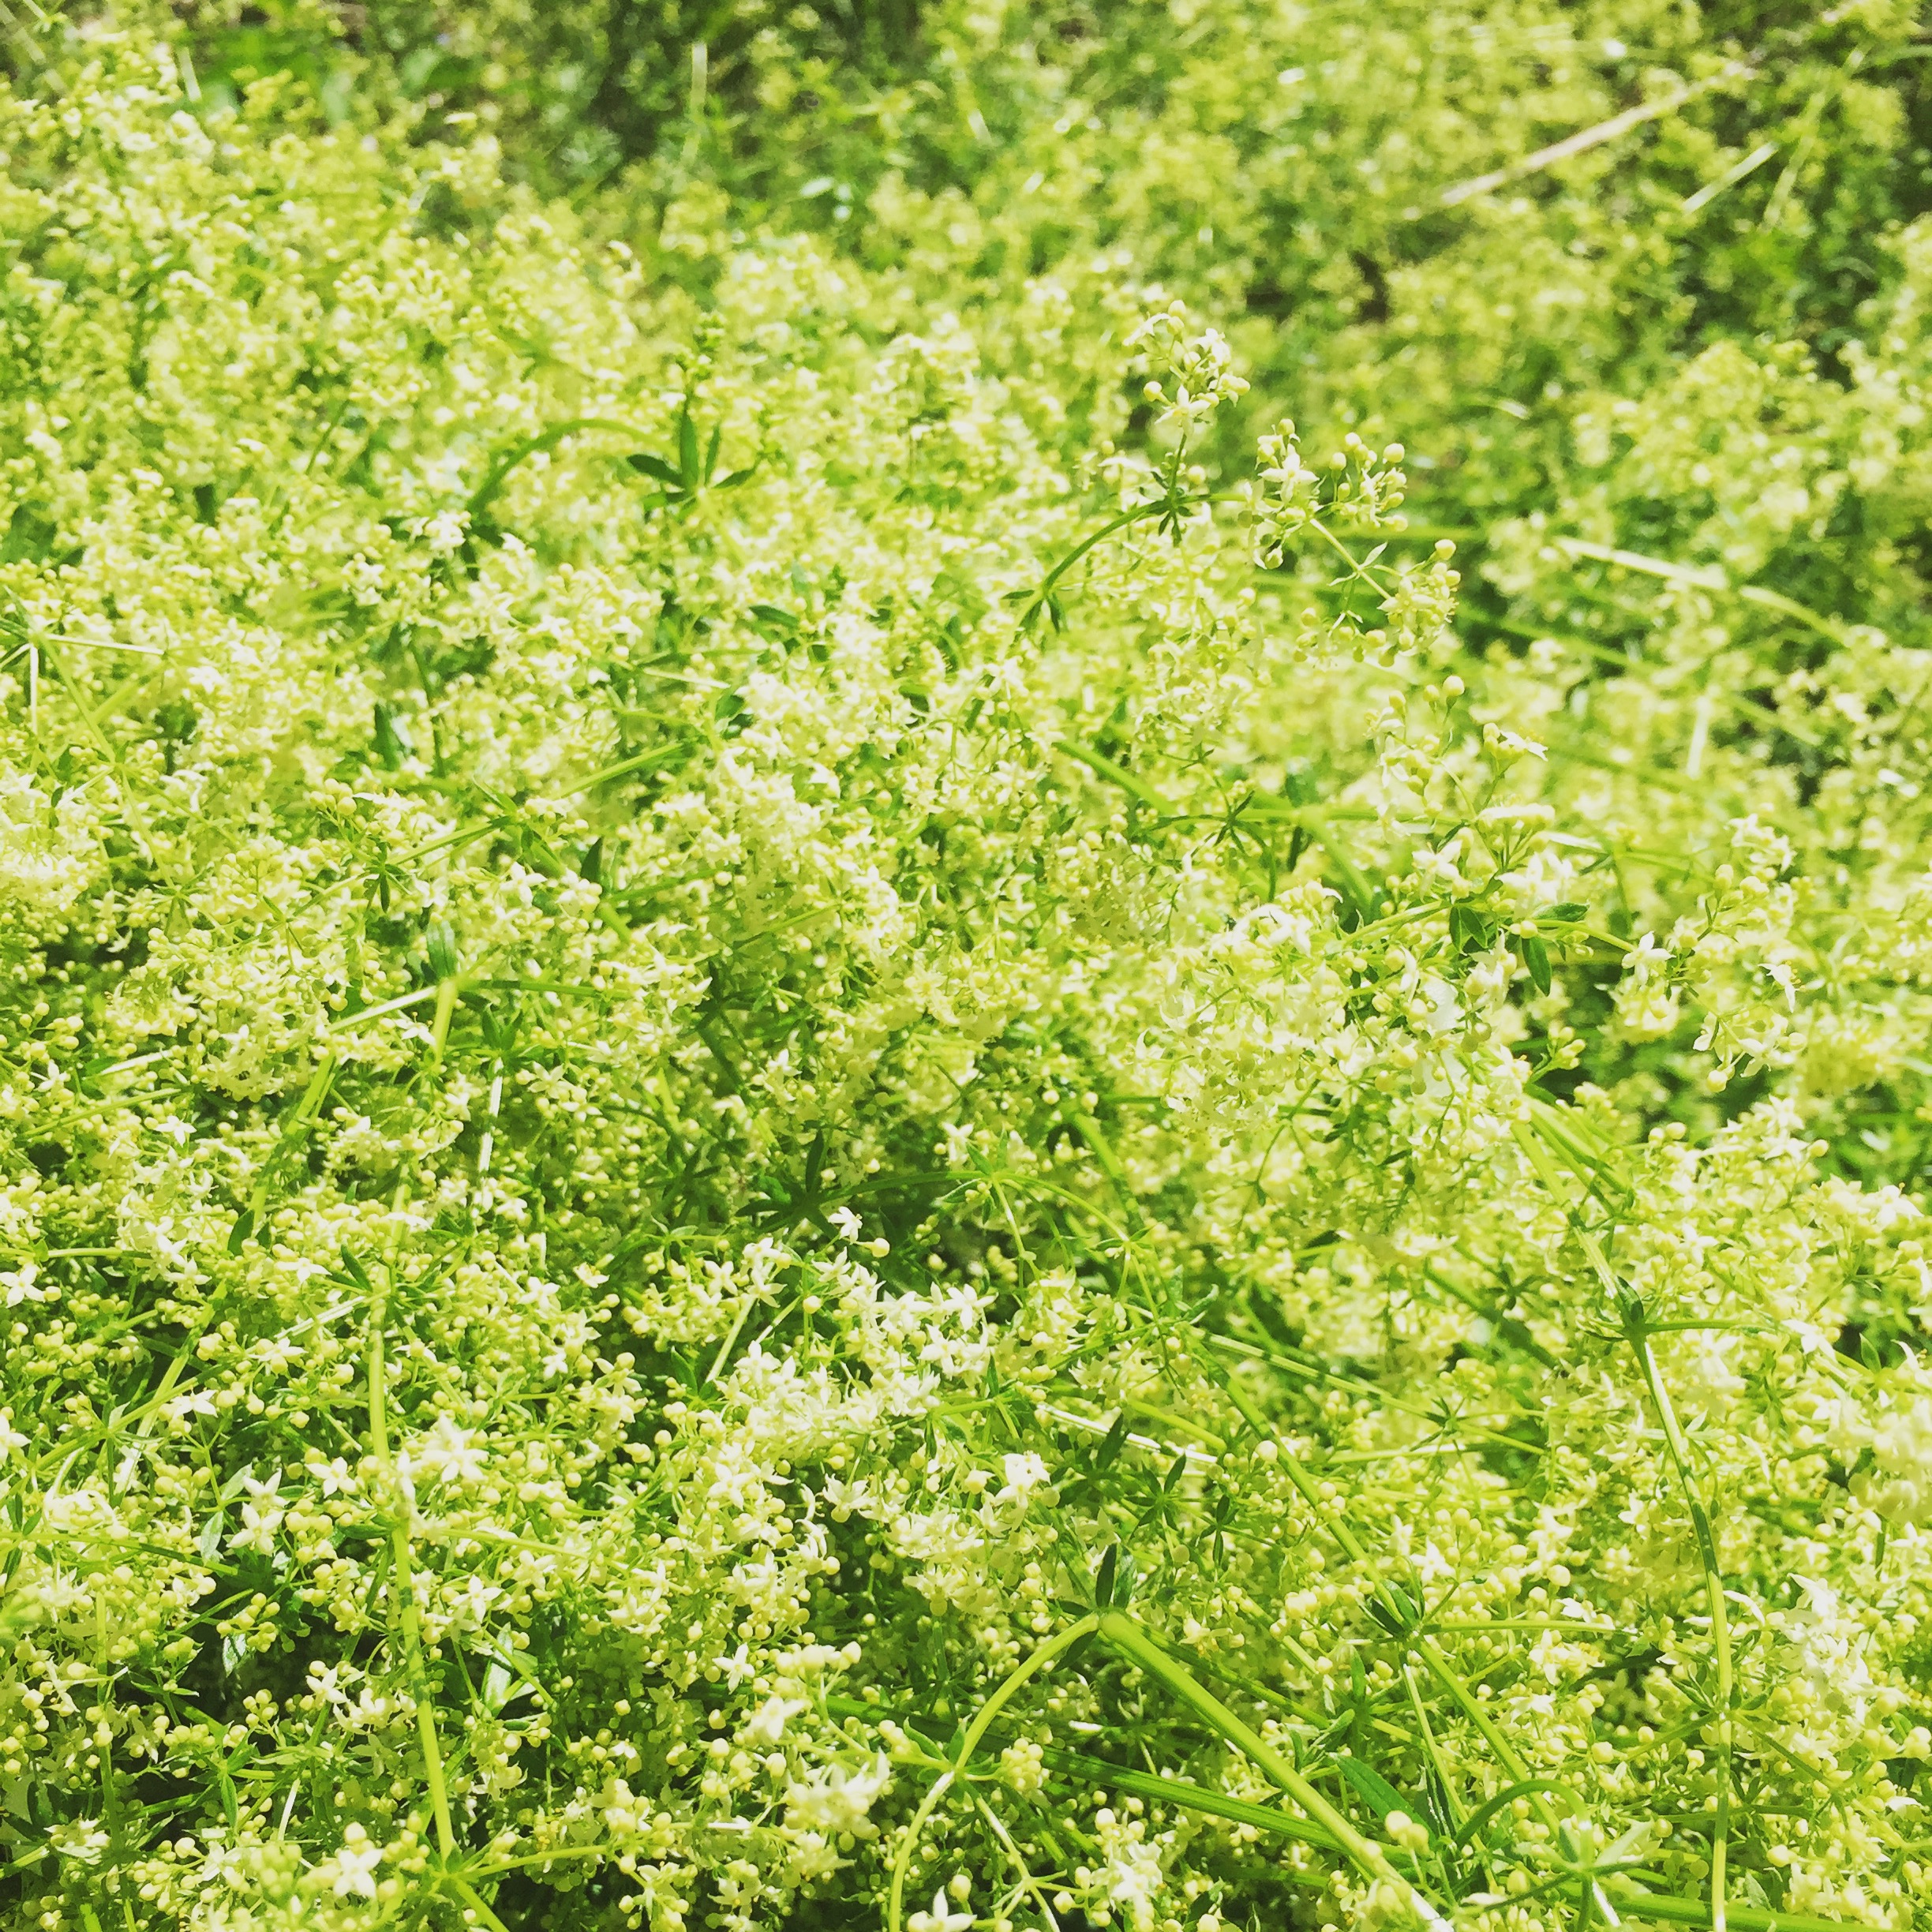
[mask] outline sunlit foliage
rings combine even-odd
[[[1932,1292],[1923,1195],[1932,1114],[1928,47],[1904,7],[1156,5],[702,9],[573,3],[9,13],[0,294],[0,1918],[39,1932],[394,1926],[1180,1932],[1352,1926],[1923,1928],[1932,1840]]]

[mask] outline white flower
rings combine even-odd
[[[358,1479],[343,1458],[339,1456],[327,1462],[314,1459],[305,1463],[305,1473],[320,1485],[324,1499],[356,1494],[360,1486]]]
[[[845,1832],[863,1838],[876,1833],[867,1816],[870,1808],[891,1781],[890,1761],[882,1753],[865,1765],[853,1770],[841,1765],[828,1765],[806,1782],[789,1784],[786,1793],[787,1823],[793,1828],[817,1831],[831,1837]]]
[[[968,1932],[975,1916],[970,1909],[953,1911],[944,1887],[935,1892],[930,1911],[912,1913],[907,1919],[908,1932]]]
[[[16,1271],[0,1271],[0,1286],[5,1289],[5,1304],[9,1309],[25,1302],[38,1302],[48,1298],[47,1291],[38,1286],[39,1267],[34,1261],[28,1260]]]
[[[353,1822],[346,1827],[344,1845],[320,1869],[329,1879],[334,1895],[339,1898],[353,1896],[372,1900],[376,1895],[376,1873],[383,1859],[383,1847],[367,1840],[363,1827]]]
[[[332,1706],[345,1704],[348,1700],[341,1683],[342,1668],[313,1661],[309,1665],[305,1682],[311,1694],[322,1698]]]
[[[1004,1485],[995,1500],[1024,1508],[1037,1491],[1048,1485],[1051,1474],[1042,1458],[1035,1452],[1008,1452],[1002,1457],[1002,1467]]]
[[[447,1416],[439,1416],[430,1430],[416,1440],[408,1453],[412,1468],[446,1485],[468,1485],[481,1480],[486,1470],[483,1455],[471,1447],[478,1432],[460,1427]]]
[[[747,1741],[768,1749],[781,1743],[788,1720],[807,1708],[803,1702],[773,1696],[766,1701],[745,1724],[742,1735]]]
[[[110,1835],[94,1820],[84,1818],[69,1822],[53,1828],[50,1839],[62,1856],[87,1864],[95,1864],[110,1841]]]
[[[264,1556],[274,1554],[274,1536],[284,1518],[284,1512],[271,1502],[251,1500],[241,1505],[242,1528],[229,1536],[227,1546],[230,1551],[251,1549]]]
[[[460,549],[467,537],[469,517],[466,511],[453,508],[440,512],[421,525],[421,534],[432,554],[439,556],[451,555]]]

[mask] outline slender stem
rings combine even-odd
[[[1381,1848],[1364,1837],[1284,1758],[1122,1613],[1110,1610],[1099,1617],[1098,1632],[1102,1641],[1166,1687],[1229,1742],[1236,1745],[1315,1822],[1320,1825],[1370,1879],[1393,1885],[1413,1899],[1426,1919],[1433,1922],[1440,1917],[1427,1897],[1397,1873]]]
[[[1378,896],[1327,826],[1319,819],[1309,822],[1308,831],[1341,873],[1352,897],[1355,899],[1361,919],[1365,921],[1372,917],[1376,910]]]
[[[268,1196],[278,1166],[285,1154],[292,1153],[306,1136],[338,1069],[338,1057],[332,1049],[324,1054],[292,1116],[262,1166],[250,1195],[247,1212],[250,1220],[258,1224],[267,1205]]]
[[[451,975],[438,982],[436,1006],[432,1029],[431,1065],[440,1064],[444,1051],[447,1034],[455,1008],[466,983],[459,976]]]
[[[1073,566],[1107,537],[1133,524],[1159,513],[1166,506],[1164,500],[1136,506],[1113,519],[1081,542],[1049,571],[1023,615],[1021,621],[1023,628],[1048,601],[1054,585]]]
[[[1104,756],[1073,740],[1061,739],[1054,748],[1084,765],[1140,802],[1158,811],[1166,812],[1168,802],[1151,785]]]
[[[607,1841],[585,1846],[563,1846],[518,1857],[507,1858],[482,1864],[466,1864],[463,1870],[470,1879],[493,1879],[516,1870],[545,1866],[575,1859],[611,1857],[614,1847]]]
[[[1044,1888],[1035,1877],[996,1811],[975,1793],[975,1803],[1019,1873],[1022,1889],[1031,1894],[1051,1932],[1058,1932],[1058,1923]]]
[[[1322,1525],[1351,1561],[1367,1566],[1368,1552],[1344,1518],[1328,1514],[1316,1482],[1230,1374],[1217,1377],[1231,1400],[1256,1433],[1276,1443],[1281,1466]],[[1410,1646],[1432,1675],[1462,1710],[1512,1780],[1522,1782],[1530,1776],[1522,1759],[1473,1695],[1432,1638],[1416,1632]],[[1412,1620],[1410,1609],[1379,1576],[1372,1585],[1380,1603],[1400,1626],[1407,1627]],[[1541,1820],[1554,1829],[1556,1818],[1540,1793],[1532,1798]]]
[[[1625,1324],[1662,1426],[1669,1455],[1687,1503],[1702,1565],[1715,1652],[1720,1780],[1713,1837],[1711,1914],[1713,1932],[1726,1932],[1728,1838],[1732,1785],[1732,1664],[1724,1597],[1715,1535],[1709,1512],[1693,1484],[1688,1465],[1688,1452],[1673,1406],[1661,1378],[1641,1314],[1633,1309]]]
[[[1519,1122],[1511,1124],[1511,1135],[1537,1173],[1553,1202],[1563,1209],[1571,1228],[1598,1279],[1614,1301],[1621,1298],[1621,1287],[1597,1236],[1584,1227],[1565,1203],[1564,1191],[1537,1132]],[[1540,1118],[1534,1124],[1538,1129],[1544,1127]]]
[[[1447,1768],[1440,1753],[1412,1666],[1404,1664],[1402,1679],[1422,1735],[1425,1754],[1441,1787],[1444,1810],[1443,1822],[1452,1833],[1458,1829],[1457,1806],[1449,1782]]]
[[[1084,1754],[1048,1746],[1044,1761],[1080,1780],[1088,1788],[1118,1790],[1158,1803],[1253,1825],[1256,1829],[1327,1851],[1340,1849],[1327,1833],[1285,1810],[1176,1780],[1132,1770]],[[1697,1928],[1708,1927],[1712,1921],[1708,1901],[1664,1894],[1625,1892],[1615,1901],[1619,1915]],[[1728,1914],[1732,1932],[1866,1932],[1854,1924],[1765,1908],[1734,1905]],[[827,1708],[837,1715],[859,1717],[873,1724],[893,1713],[881,1706],[833,1694],[826,1698]],[[1485,1807],[1462,1827],[1464,1834],[1494,1814]],[[1906,1854],[1928,1848],[1923,1841],[1900,1847]],[[608,1852],[608,1847],[583,1848],[586,1852]]]
[[[935,1781],[917,1810],[893,1859],[886,1919],[890,1932],[900,1932],[904,1884],[919,1835],[941,1797],[958,1777],[1001,1709],[1033,1676],[1080,1642],[1094,1634],[1102,1621],[1091,1613],[1038,1648],[1013,1672],[984,1705],[961,1739],[950,1767]]]
[[[1418,1656],[1488,1743],[1498,1762],[1513,1780],[1526,1782],[1530,1777],[1526,1765],[1469,1690],[1468,1687],[1442,1653],[1432,1637],[1417,1637],[1414,1646]]]
[[[1657,1364],[1642,1304],[1627,1294],[1595,1237],[1573,1219],[1571,1224],[1602,1284],[1620,1306],[1624,1331],[1635,1354],[1661,1425],[1671,1462],[1687,1503],[1703,1571],[1716,1658],[1720,1784],[1713,1837],[1711,1921],[1713,1932],[1727,1932],[1728,1838],[1732,1788],[1732,1664],[1721,1574],[1710,1515],[1691,1478],[1687,1447]],[[1541,1142],[1547,1139],[1589,1185],[1589,1151],[1576,1139],[1552,1108],[1539,1107],[1533,1117],[1534,1131],[1519,1124],[1511,1129],[1514,1136],[1554,1200],[1562,1204],[1564,1195]]]
[[[461,1877],[450,1874],[444,1881],[454,1892],[468,1904],[493,1932],[509,1932],[502,1921],[484,1900],[471,1885]]]
[[[473,519],[481,515],[495,500],[512,470],[531,455],[548,451],[564,439],[584,431],[605,430],[635,439],[641,433],[631,425],[604,418],[582,417],[560,423],[516,444],[493,464],[483,481],[466,505]]]
[[[388,1285],[376,1290],[371,1309],[368,1354],[370,1432],[373,1451],[381,1470],[393,1518],[391,1528],[392,1571],[396,1586],[406,1673],[416,1709],[425,1764],[425,1773],[436,1825],[440,1852],[446,1862],[455,1855],[455,1844],[433,1706],[422,1651],[419,1612],[414,1599],[409,1520],[411,1511],[390,1450],[386,1410],[385,1336]]]

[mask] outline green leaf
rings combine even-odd
[[[414,748],[402,724],[388,706],[379,701],[373,708],[373,737],[377,754],[386,767],[393,771],[400,769],[402,764],[414,755]]]
[[[1552,983],[1551,964],[1547,948],[1540,938],[1532,936],[1522,938],[1521,943],[1522,955],[1533,985],[1539,994],[1548,994]]]
[[[1448,924],[1451,942],[1460,953],[1466,954],[1483,949],[1493,937],[1494,923],[1469,904],[1457,902],[1451,906]]]
[[[0,538],[0,564],[24,561],[37,564],[45,563],[51,555],[58,535],[58,526],[39,504],[22,502],[13,509],[3,538]]]
[[[1338,1771],[1357,1795],[1373,1810],[1379,1820],[1385,1822],[1391,1814],[1399,1811],[1412,1816],[1417,1808],[1365,1762],[1350,1755],[1339,1755],[1334,1761]]]
[[[1573,1812],[1580,1809],[1575,1796],[1563,1784],[1550,1779],[1523,1779],[1506,1787],[1466,1819],[1455,1835],[1458,1841],[1472,1844],[1480,1842],[1481,1835],[1488,1823],[1519,1797],[1540,1793],[1562,1799]]]
[[[459,972],[459,953],[456,934],[448,922],[440,919],[432,923],[425,936],[428,962],[433,975],[440,981],[455,978]]]
[[[1121,1554],[1118,1543],[1110,1543],[1102,1556],[1093,1579],[1093,1597],[1097,1607],[1105,1608],[1112,1605],[1115,1578]]]

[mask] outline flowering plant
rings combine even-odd
[[[874,92],[869,163],[771,212],[801,76],[836,88],[817,15],[693,51],[682,122],[653,77],[632,175],[555,193],[528,10],[481,7],[442,43],[317,9],[144,11],[24,25],[1,118],[7,380],[0,386],[0,1901],[23,1927],[900,1927],[912,1932],[1425,1925],[1546,1932],[1630,1920],[1760,1932],[1926,1926],[1932,1728],[1932,1389],[1924,1180],[1932,958],[1923,565],[1929,230],[1900,225],[1833,309],[1821,264],[1896,188],[1920,72],[1908,21],[1867,6],[1736,51],[1661,8],[1644,16],[1653,73],[1592,9],[1483,6],[1438,69],[1436,9],[1306,25],[1240,0],[1175,5],[1044,51],[1004,9],[934,6],[906,56],[941,77]],[[1336,208],[1359,188],[1360,262],[1318,261],[1282,207]],[[1718,269],[1686,266],[1703,211],[1749,192],[1763,205]],[[1733,123],[1753,86],[1796,104],[1775,174]],[[1271,236],[1320,317],[1281,321],[1256,262]],[[1427,144],[1360,106],[1380,72],[1402,73]],[[1631,189],[1603,150],[1650,139],[1657,178]],[[771,118],[768,152],[724,112],[738,88]]]

